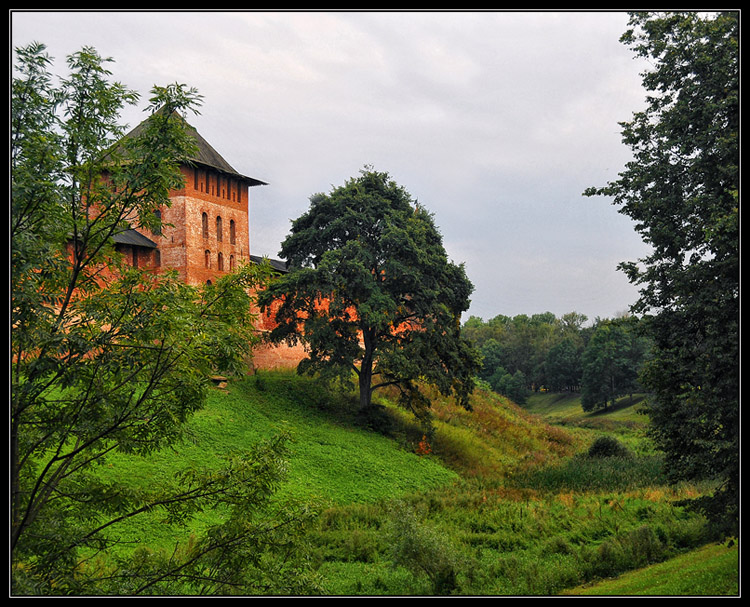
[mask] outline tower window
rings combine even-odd
[[[161,225],[162,216],[161,211],[157,209],[158,210],[154,210],[154,216],[158,219],[159,223],[155,228],[153,233],[156,235],[161,235],[162,233],[162,223]]]

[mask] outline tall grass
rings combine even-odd
[[[474,481],[405,498],[395,525],[391,508],[385,503],[368,507],[365,524],[361,507],[342,507],[322,519],[315,538],[320,569],[326,580],[326,591],[333,594],[437,594],[436,582],[420,569],[432,546],[440,546],[441,570],[450,569],[451,593],[467,595],[552,595],[568,588],[655,562],[706,541],[704,522],[661,498],[653,502],[647,493],[628,495],[613,493],[606,496],[572,493],[544,496],[499,485],[492,486]],[[401,531],[395,536],[387,532],[395,526]],[[398,547],[399,559],[393,557],[394,545]],[[404,562],[404,555],[411,555],[413,560]]]
[[[361,508],[342,506],[326,516],[317,532],[319,564],[328,581],[327,590],[334,594],[427,594],[446,593],[476,595],[553,595],[564,589],[653,563],[708,541],[704,519],[675,505],[693,489],[667,489],[659,455],[642,445],[638,427],[626,422],[636,439],[624,432],[625,442],[638,448],[622,456],[593,457],[586,449],[604,434],[602,425],[557,427],[495,395],[481,392],[474,396],[472,413],[457,409],[433,394],[432,452],[461,474],[462,482],[405,498],[412,514],[399,516],[400,534],[391,537],[384,531],[394,526],[386,503],[368,508],[367,524],[344,523],[361,513]],[[449,563],[449,584],[438,585],[421,563],[431,551],[424,547],[424,536],[443,548],[440,561]],[[400,560],[392,555],[393,545],[399,546]],[[412,554],[412,563],[404,562],[403,554]]]
[[[663,472],[662,457],[658,455],[633,457],[618,456],[603,458],[592,458],[585,455],[578,455],[556,464],[534,469],[520,474],[513,481],[520,486],[533,487],[540,491],[566,491],[589,492],[628,491],[639,488],[664,486],[667,482]]]
[[[307,539],[324,582],[325,593],[333,595],[552,595],[588,582],[661,560],[707,541],[703,519],[678,507],[677,501],[686,495],[666,487],[658,455],[630,437],[640,431],[631,424],[615,434],[632,448],[630,457],[591,458],[587,451],[596,438],[606,433],[602,425],[586,428],[570,418],[563,428],[496,395],[480,390],[472,398],[473,412],[465,411],[436,393],[432,393],[432,425],[425,426],[391,403],[388,392],[380,400],[382,419],[377,432],[357,419],[354,395],[330,390],[312,380],[281,372],[248,377],[212,394],[208,406],[190,422],[192,440],[148,460],[124,459],[112,462],[110,472],[129,476],[134,483],[149,482],[186,465],[210,466],[222,454],[285,430],[294,436],[288,478],[278,498],[321,499],[328,504]],[[195,529],[166,529],[156,520],[121,529],[122,538],[145,538],[165,546]]]
[[[437,391],[429,392],[432,417],[431,452],[444,463],[461,474],[465,478],[501,479],[513,474],[519,470],[557,461],[562,457],[572,455],[585,444],[573,434],[546,423],[498,394],[479,388],[471,398],[471,411],[456,406],[451,399],[440,395]],[[390,405],[389,413],[404,424],[408,423],[408,414]]]

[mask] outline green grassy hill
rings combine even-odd
[[[528,398],[524,408],[533,413],[544,417],[549,421],[553,421],[557,423],[574,423],[594,425],[601,423],[624,422],[642,425],[646,423],[646,418],[641,412],[646,397],[642,394],[620,397],[613,406],[593,412],[584,412],[581,403],[581,395],[577,393],[561,393],[537,392]]]
[[[473,412],[432,393],[432,428],[424,428],[385,395],[381,397],[382,415],[376,427],[362,425],[355,414],[355,395],[331,392],[312,380],[282,372],[253,375],[212,391],[207,406],[190,421],[190,440],[148,459],[122,458],[111,461],[108,473],[123,475],[136,485],[157,482],[186,466],[210,466],[225,454],[285,430],[293,439],[287,479],[277,497],[324,501],[325,507],[307,538],[325,592],[330,595],[553,595],[664,560],[708,543],[703,519],[677,505],[677,500],[700,492],[700,487],[668,487],[661,476],[658,456],[649,450],[642,435],[642,418],[618,409],[593,420],[575,412],[575,399],[547,395],[531,399],[526,410],[493,393],[478,391],[472,399]],[[151,547],[167,550],[212,520],[194,520],[185,528],[168,528],[157,519],[128,523],[117,529],[118,539],[143,541]],[[593,459],[585,455],[594,438],[611,433],[632,448],[632,458]]]
[[[642,394],[620,397],[613,406],[611,405],[605,410],[599,410],[592,412],[585,412],[582,407],[580,393],[559,393],[539,392],[530,396],[523,407],[527,412],[540,417],[549,423],[554,424],[580,436],[587,436],[589,441],[595,437],[603,434],[616,436],[633,450],[642,453],[651,452],[651,447],[645,436],[648,420],[644,412],[646,396]]]
[[[711,544],[701,548],[646,568],[626,573],[615,579],[602,581],[582,588],[576,588],[563,594],[605,596],[739,596],[739,579],[737,574],[739,567],[739,545]]]

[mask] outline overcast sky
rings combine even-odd
[[[310,195],[340,186],[367,165],[387,173],[433,213],[452,261],[464,264],[475,288],[469,313],[488,320],[497,315],[575,312],[605,319],[625,311],[638,295],[616,264],[644,257],[647,251],[629,220],[608,199],[582,197],[584,189],[614,180],[630,157],[621,141],[619,122],[629,120],[645,103],[640,74],[644,67],[619,40],[629,20],[625,12],[282,12],[127,12],[17,11],[11,13],[11,49],[36,41],[46,44],[59,72],[65,73],[65,57],[87,45],[115,61],[109,66],[114,78],[142,94],[142,102],[122,117],[132,127],[143,119],[151,86],[180,82],[196,88],[204,98],[200,115],[187,118],[237,171],[269,183],[250,190],[251,253],[276,257],[292,221],[308,208]]]

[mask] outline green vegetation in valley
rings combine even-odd
[[[383,413],[377,427],[365,426],[352,406],[357,394],[335,393],[317,382],[289,372],[267,372],[231,383],[226,391],[214,390],[207,406],[189,425],[195,442],[184,444],[156,459],[122,461],[114,467],[147,480],[158,474],[171,474],[186,463],[208,466],[223,453],[285,430],[293,436],[286,480],[280,487],[276,498],[314,501],[321,512],[304,540],[324,595],[552,595],[661,561],[701,546],[711,540],[703,518],[682,508],[677,502],[700,491],[696,486],[669,487],[663,478],[656,453],[629,449],[626,457],[591,457],[590,452],[598,437],[613,436],[625,446],[635,426],[627,422],[613,435],[602,429],[573,424],[573,408],[566,427],[553,424],[496,394],[480,390],[473,395],[471,413],[435,393],[431,394],[433,421],[428,429],[384,397],[377,403]],[[118,533],[157,538],[153,530],[160,528],[163,545],[188,540],[193,528],[168,530],[156,519],[151,530],[123,527]],[[169,466],[152,467],[158,460],[172,460]],[[579,422],[591,416],[579,409]]]
[[[173,273],[153,275],[128,264],[113,243],[134,221],[155,233],[161,229],[160,209],[171,204],[167,192],[182,187],[181,161],[192,156],[195,142],[179,112],[196,111],[201,96],[181,84],[154,88],[143,127],[125,138],[118,113],[139,95],[110,80],[105,60],[89,47],[68,57],[70,75],[54,86],[46,48],[36,43],[19,50],[12,89],[12,300],[10,460],[11,589],[14,595],[328,594],[333,595],[552,595],[564,593],[729,595],[738,593],[738,552],[715,543],[739,536],[738,13],[636,12],[621,40],[652,65],[642,81],[649,94],[645,109],[620,126],[635,159],[615,181],[585,194],[610,196],[653,248],[649,257],[619,266],[641,290],[631,316],[587,326],[576,312],[557,319],[550,313],[458,322],[472,288],[462,268],[449,262],[429,213],[398,195],[395,213],[381,235],[373,218],[357,219],[359,204],[383,209],[384,175],[371,174],[345,194],[342,214],[315,195],[334,236],[309,249],[286,246],[294,270],[276,283],[291,304],[277,321],[295,335],[300,312],[320,293],[349,295],[329,298],[331,315],[310,314],[304,333],[315,355],[300,370],[328,380],[359,375],[359,393],[290,373],[245,374],[245,356],[257,340],[248,293],[267,284],[269,267],[244,265],[211,284],[187,286]],[[226,390],[210,387],[212,374],[234,377]],[[363,323],[357,326],[348,308],[356,303]]]

